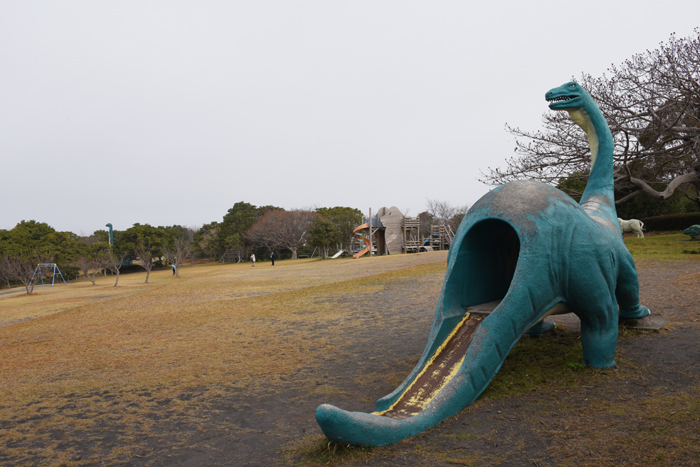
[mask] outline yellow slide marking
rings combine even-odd
[[[440,356],[452,339],[459,331],[470,317],[470,313],[467,312],[463,318],[444,341],[421,371],[413,380],[403,393],[391,407],[386,410],[372,413],[376,415],[382,415],[394,409],[395,407],[411,389],[424,373],[431,371],[431,379],[442,379],[441,383],[429,388],[423,387],[418,390],[416,394],[405,403],[417,409],[411,416],[421,412],[429,403],[449,382],[458,372],[466,356],[465,355],[451,366],[448,371],[445,371],[446,362],[443,362],[435,368],[431,368],[435,360]],[[451,351],[456,351],[456,348]]]

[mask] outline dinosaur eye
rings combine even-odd
[[[576,85],[572,84],[568,87],[573,88],[575,88],[575,86]]]

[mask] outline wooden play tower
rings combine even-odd
[[[449,225],[432,225],[429,237],[421,237],[420,232],[420,217],[414,217],[410,218],[408,217],[403,221],[404,253],[413,253],[423,251],[435,251],[448,249],[454,238],[454,233]]]
[[[454,233],[449,225],[430,225],[430,234],[426,237],[421,236],[421,224],[420,217],[404,217],[396,207],[381,208],[373,218],[371,209],[369,218],[363,218],[363,223],[355,228],[353,232],[354,238],[352,249],[354,258],[358,258],[366,254],[373,255],[379,255],[405,253],[415,253],[423,251],[436,251],[449,249],[454,237]]]

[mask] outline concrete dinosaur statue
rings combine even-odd
[[[692,238],[696,239],[700,239],[700,225],[695,224],[691,226],[684,231],[683,234],[688,235]]]
[[[104,225],[109,228],[109,245],[112,246],[114,245],[113,234],[113,227],[111,223]]]
[[[480,199],[466,215],[450,248],[446,275],[427,345],[417,365],[397,389],[377,402],[374,413],[349,412],[327,404],[319,406],[316,412],[317,421],[328,439],[343,444],[380,446],[394,443],[422,432],[473,403],[497,373],[510,350],[525,332],[540,333],[545,329],[542,320],[548,315],[569,311],[580,317],[583,363],[598,368],[613,367],[618,334],[618,319],[639,319],[649,315],[649,310],[639,304],[637,273],[633,259],[623,242],[615,208],[613,190],[613,140],[605,119],[590,95],[574,81],[547,92],[546,97],[552,110],[566,110],[588,136],[593,166],[580,204],[554,187],[532,181],[515,181],[495,189]]]

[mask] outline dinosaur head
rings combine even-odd
[[[594,165],[598,154],[599,145],[599,141],[597,133],[592,121],[590,112],[600,113],[590,94],[576,82],[570,82],[556,88],[552,89],[546,93],[545,97],[549,104],[549,108],[553,110],[566,110],[570,115],[574,122],[584,130],[588,138],[591,152],[592,165]]]
[[[552,89],[546,93],[545,97],[549,104],[549,108],[553,110],[573,110],[583,108],[586,101],[591,99],[591,98],[587,91],[581,87],[577,82],[570,82],[556,88]]]

